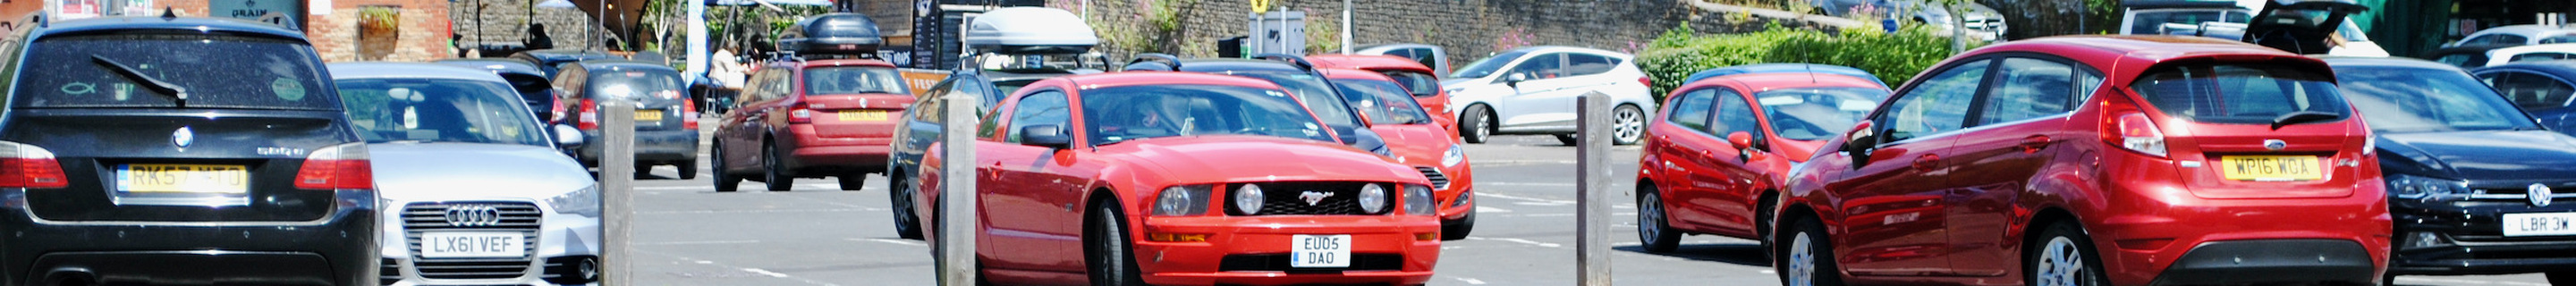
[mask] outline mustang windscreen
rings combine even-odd
[[[319,96],[333,91],[323,83],[314,51],[299,42],[265,38],[212,35],[145,34],[72,36],[42,39],[30,45],[24,66],[55,67],[42,72],[19,74],[15,96],[22,107],[196,107],[276,109],[333,110],[341,106],[330,96]]]
[[[1333,142],[1314,116],[1289,95],[1279,91],[1248,87],[1201,85],[1162,85],[1158,86],[1134,86],[1103,88],[1083,91],[1082,111],[1090,133],[1088,138],[1095,146],[1145,138],[1234,134],[1273,136]]]

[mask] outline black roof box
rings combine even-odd
[[[884,43],[878,25],[865,15],[853,13],[829,13],[810,17],[800,21],[786,31],[778,42],[781,50],[793,51],[800,55],[852,55],[873,58]]]

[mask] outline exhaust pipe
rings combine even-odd
[[[97,285],[97,276],[89,270],[82,268],[65,267],[52,270],[46,273],[40,285],[47,286],[86,286]]]

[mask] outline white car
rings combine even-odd
[[[2459,41],[2445,43],[2442,47],[2454,47],[2466,45],[2528,45],[2562,43],[2576,43],[2576,26],[2527,25],[2512,25],[2483,29],[2470,34]]]
[[[488,71],[426,63],[344,63],[329,65],[358,136],[366,140],[383,206],[380,279],[388,285],[581,285],[597,283],[600,236],[600,195],[594,180],[583,166],[555,150],[555,145],[579,145],[580,131],[563,125],[550,130],[536,120],[508,82]]]
[[[1648,86],[1651,80],[1635,65],[1630,54],[1597,49],[1549,46],[1535,46],[1505,51],[1462,68],[1441,82],[1450,97],[1448,109],[1459,116],[1458,127],[1462,139],[1469,143],[1484,143],[1489,136],[1499,134],[1552,134],[1565,144],[1574,144],[1577,118],[1576,100],[1581,94],[1599,92],[1610,96],[1613,141],[1620,145],[1636,144],[1642,136],[1648,110],[1656,110]]]
[[[2524,45],[2514,46],[2471,46],[2448,48],[2437,51],[2433,57],[2434,61],[2466,68],[2475,68],[2523,62],[2576,59],[2576,43]]]

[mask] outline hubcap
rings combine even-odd
[[[1658,223],[1663,220],[1663,216],[1658,196],[1653,193],[1647,193],[1644,197],[1640,207],[1645,209],[1638,214],[1638,227],[1641,241],[1652,243],[1659,238],[1661,230]]]
[[[1816,268],[1815,263],[1816,258],[1812,250],[1811,239],[1807,232],[1799,232],[1792,239],[1789,251],[1787,277],[1785,285],[1794,286],[1810,286],[1815,285]]]
[[[1623,141],[1628,141],[1639,137],[1642,133],[1643,121],[1639,111],[1631,108],[1622,108],[1614,114],[1614,137]]]
[[[2046,286],[2070,286],[2079,285],[2085,275],[2082,271],[2084,263],[2080,252],[2074,242],[2065,237],[2054,237],[2044,246],[2041,261],[2035,264],[2035,285]]]

